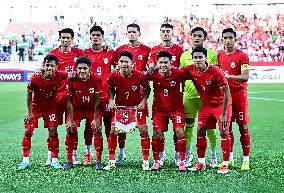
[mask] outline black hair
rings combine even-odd
[[[128,57],[132,62],[133,60],[133,56],[130,52],[126,51],[122,51],[121,53],[120,51],[119,57],[120,59],[123,55],[124,56]]]
[[[65,28],[59,31],[59,36],[60,38],[62,33],[67,33],[71,34],[72,39],[74,36],[74,31],[70,28]]]
[[[203,29],[205,28],[200,27],[196,27],[192,29],[191,34],[191,36],[194,32],[198,31],[202,31],[204,35],[204,36],[206,40],[207,34],[207,32]]]
[[[44,60],[44,64],[49,61],[55,61],[56,66],[58,63],[58,58],[54,55],[47,55],[45,56],[43,62]]]
[[[139,32],[140,34],[140,26],[138,24],[132,23],[133,24],[129,24],[127,25],[127,29],[130,27],[137,28],[137,29]]]
[[[163,23],[160,28],[161,31],[161,28],[171,28],[173,30],[174,27],[170,24],[168,23]]]
[[[102,35],[104,35],[104,31],[101,27],[101,26],[94,25],[90,30],[90,34],[95,31],[99,31]]]
[[[233,34],[236,39],[236,32],[231,28],[227,28],[223,30],[222,33],[222,38],[224,33],[229,33],[227,32],[232,33],[233,33]]]
[[[76,67],[78,67],[78,64],[84,63],[85,65],[86,63],[89,68],[91,66],[91,62],[89,58],[87,57],[79,57],[76,61]]]
[[[206,58],[207,56],[207,51],[204,47],[198,46],[196,47],[192,50],[191,55],[194,56],[192,55],[196,52],[202,52],[205,56]]]
[[[172,54],[168,53],[170,52],[165,51],[161,51],[159,52],[158,52],[157,56],[157,60],[162,57],[165,57],[170,59],[168,60],[172,60]]]

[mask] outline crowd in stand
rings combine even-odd
[[[172,20],[167,18],[168,22],[172,23],[175,27],[175,37],[177,43],[186,50],[190,49],[191,39],[189,34],[192,28],[199,26],[203,26],[208,32],[207,40],[205,43],[205,47],[218,51],[222,49],[221,37],[219,32],[228,27],[232,27],[237,31],[238,41],[237,47],[247,53],[251,62],[284,62],[284,15],[279,14],[271,16],[259,17],[256,13],[252,16],[246,16],[239,13],[231,13],[222,16],[220,19],[209,18],[205,19],[199,19],[192,16],[188,17],[186,16],[181,20],[174,19]],[[0,45],[0,60],[28,60],[33,60],[34,54],[44,54],[44,52],[57,46],[58,42],[57,31],[48,30],[50,31],[32,32],[28,34],[21,34],[19,40],[11,40],[8,45],[4,44]],[[126,37],[123,31],[122,21],[118,21],[117,23],[98,23],[106,30],[105,38],[105,42],[114,49],[123,44]],[[90,44],[88,30],[96,21],[90,16],[90,21],[87,23],[76,24],[77,32],[74,42],[79,48],[85,48],[90,47]],[[24,50],[18,48],[17,42],[26,42],[28,43]],[[150,42],[144,42],[147,43],[150,47]],[[25,57],[20,57],[21,53]],[[157,44],[160,42],[157,38]],[[153,24],[149,23],[150,27]]]

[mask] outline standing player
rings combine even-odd
[[[185,111],[186,123],[185,134],[187,146],[186,163],[186,167],[190,167],[192,165],[193,157],[192,152],[193,132],[194,124],[197,113],[201,110],[202,102],[196,90],[192,81],[187,79],[184,86],[184,92],[183,99]],[[203,48],[203,44],[206,39],[207,33],[202,27],[195,27],[191,32],[192,41],[192,45],[193,49],[199,46]],[[210,165],[213,169],[217,166],[216,143],[216,134],[215,129],[207,129],[207,136],[209,140],[211,147],[211,160]],[[192,59],[192,50],[188,50],[181,55],[180,62],[180,66],[183,67],[190,65],[194,63]],[[207,49],[207,63],[217,65],[218,63],[217,58],[217,54],[213,50]]]
[[[247,54],[246,54],[240,50],[236,49],[235,45],[236,41],[236,32],[232,28],[228,28],[223,30],[222,35],[222,39],[225,49],[218,54],[218,60],[220,68],[225,72],[225,76],[228,80],[230,88],[232,99],[232,120],[238,124],[240,133],[240,141],[242,146],[243,152],[243,160],[241,170],[249,170],[249,163],[250,147],[251,143],[250,138],[250,134],[248,128],[249,119],[248,110],[247,86],[247,82],[249,77],[249,60]],[[229,162],[231,166],[234,166],[233,154],[233,150],[234,136],[232,128],[232,123],[231,121],[230,128],[230,133],[232,141],[231,144],[230,162]]]
[[[160,45],[153,47],[149,55],[149,59],[148,63],[150,64],[154,64],[154,66],[157,62],[157,54],[161,51],[165,51],[169,52],[172,56],[172,61],[171,65],[175,67],[179,67],[180,65],[180,58],[183,52],[183,49],[177,45],[172,43],[172,39],[174,35],[173,32],[173,26],[170,24],[166,23],[161,25],[160,30],[160,35],[162,42]],[[177,165],[179,155],[178,155],[176,143],[176,137],[174,134],[175,148],[175,162]],[[163,163],[167,158],[163,147],[163,151],[161,153],[161,165],[163,165]],[[164,140],[163,143],[164,145]]]
[[[118,106],[132,107],[136,106],[138,110],[137,114],[137,118],[138,128],[140,132],[141,141],[142,155],[143,160],[142,167],[143,170],[149,170],[149,155],[150,141],[148,131],[146,124],[146,112],[145,108],[146,102],[150,92],[150,88],[145,74],[141,72],[131,69],[133,64],[133,56],[130,52],[122,51],[119,55],[119,61],[118,63],[120,67],[119,71],[112,72],[109,76],[108,80],[109,88],[109,93],[110,101],[109,99],[110,108],[114,109]],[[111,133],[109,137],[108,143],[109,157],[109,165],[104,168],[108,170],[115,168],[115,152],[117,144],[117,135],[114,127],[112,127]],[[145,91],[143,97],[141,97],[141,86]]]
[[[192,50],[192,57],[194,64],[183,68],[183,71],[187,74],[187,78],[192,80],[199,95],[203,103],[198,117],[197,142],[196,148],[197,146],[198,161],[196,165],[188,170],[194,171],[206,169],[205,154],[207,146],[206,131],[208,129],[216,128],[216,123],[219,122],[219,127],[221,139],[221,145],[223,157],[222,167],[217,172],[223,174],[228,173],[229,170],[228,165],[229,158],[230,142],[229,127],[227,123],[230,122],[231,115],[230,92],[228,83],[221,69],[212,65],[206,63],[207,51],[204,47],[197,47]]]
[[[100,121],[98,117],[100,99],[101,85],[101,81],[99,77],[95,74],[90,74],[90,68],[91,62],[88,58],[84,57],[79,57],[76,62],[77,68],[77,77],[69,80],[68,79],[66,88],[68,93],[67,105],[68,111],[68,118],[66,140],[67,161],[65,165],[64,164],[64,169],[68,169],[72,168],[73,164],[73,152],[76,141],[77,131],[77,127],[79,127],[82,119],[88,120],[91,124],[94,131],[95,137],[99,133],[101,133],[101,128]],[[102,149],[96,148],[97,162],[95,167],[99,170],[104,168],[101,162]]]
[[[58,59],[58,66],[57,70],[62,71],[64,71],[70,74],[76,71],[76,59],[80,56],[82,55],[82,50],[78,48],[72,47],[72,45],[74,37],[74,31],[69,28],[65,28],[59,31],[59,38],[61,45],[53,50],[52,50],[46,55],[55,55]],[[60,85],[59,90],[56,96],[56,108],[58,120],[58,124],[61,125],[63,124],[63,116],[64,112],[67,113],[67,95],[65,87],[66,87],[66,81],[65,81]],[[80,164],[80,161],[78,157],[76,145],[74,152],[74,164]],[[46,165],[50,165],[51,161],[51,153],[49,150],[48,154],[48,158],[45,164]],[[47,144],[49,144],[49,141],[47,141]],[[78,141],[77,139],[76,144]]]
[[[130,52],[133,56],[133,65],[132,69],[134,69],[138,71],[146,71],[147,62],[148,62],[149,53],[151,49],[145,45],[139,42],[139,38],[141,34],[140,31],[140,27],[138,24],[132,23],[127,26],[127,33],[126,33],[128,40],[128,44],[118,47],[116,51],[115,52],[115,63],[118,64],[119,59],[118,57],[121,51],[126,51]],[[125,148],[126,134],[122,133],[118,135],[119,150],[120,149],[118,158],[117,163],[118,165],[122,165],[124,160],[126,157]],[[146,110],[148,110],[147,107],[146,105]]]
[[[58,140],[57,126],[58,126],[56,113],[55,106],[55,96],[60,84],[63,80],[67,78],[67,73],[58,72],[56,69],[58,63],[58,59],[54,55],[49,55],[44,58],[43,65],[40,72],[35,74],[31,77],[30,81],[27,87],[27,112],[24,118],[25,127],[25,131],[24,136],[22,142],[22,150],[23,162],[20,164],[19,169],[26,169],[29,165],[29,157],[31,146],[31,140],[33,133],[34,129],[38,127],[38,119],[42,117],[44,120],[44,127],[48,128],[49,134],[48,139],[49,143],[48,145],[48,149],[51,153],[51,166],[56,169],[62,168],[58,161],[59,139]]]
[[[177,140],[176,144],[179,155],[179,171],[186,171],[185,164],[186,142],[184,135],[184,124],[185,122],[184,111],[181,88],[183,82],[185,78],[185,73],[181,70],[177,68],[171,66],[172,56],[169,52],[164,51],[160,51],[157,55],[157,67],[159,70],[154,71],[148,78],[153,81],[154,93],[153,104],[152,108],[153,130],[152,146],[154,161],[154,165],[150,168],[153,170],[158,170],[160,167],[160,153],[162,149],[164,137],[163,132],[168,130],[169,119],[171,119],[173,124],[174,131],[176,134]]]
[[[92,44],[92,48],[86,49],[83,55],[87,57],[91,60],[91,65],[90,69],[91,73],[96,74],[101,77],[102,81],[102,92],[100,98],[100,113],[104,123],[106,136],[108,140],[108,138],[111,128],[111,120],[112,114],[109,107],[108,87],[107,80],[108,75],[110,74],[113,63],[114,57],[114,51],[105,49],[103,45],[103,41],[104,33],[103,29],[99,26],[94,25],[90,30],[90,37]],[[91,151],[92,139],[93,134],[90,123],[87,119],[86,123],[84,135],[85,141],[85,158],[83,164],[86,165],[90,165],[92,161],[92,149]],[[94,136],[94,141],[95,149],[102,150],[103,148],[103,140],[102,133],[97,132]]]

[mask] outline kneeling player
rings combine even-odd
[[[47,55],[44,59],[43,65],[40,72],[35,74],[31,77],[30,81],[27,87],[27,112],[24,118],[25,127],[25,131],[24,136],[22,142],[22,151],[23,161],[18,168],[21,169],[26,169],[29,165],[29,157],[31,146],[31,139],[33,134],[34,128],[38,128],[38,119],[42,117],[44,121],[44,127],[48,129],[49,133],[48,142],[49,140],[48,148],[51,153],[51,166],[56,169],[62,168],[58,161],[58,156],[59,142],[57,130],[58,125],[55,106],[55,95],[61,82],[67,78],[67,73],[63,73],[56,71],[58,60],[56,56],[52,55]]]
[[[137,107],[138,111],[137,116],[138,128],[140,132],[141,139],[142,155],[143,159],[142,168],[144,170],[149,170],[149,163],[148,159],[149,155],[150,141],[148,133],[148,129],[146,123],[146,114],[145,107],[146,101],[149,95],[150,89],[148,82],[146,78],[146,75],[141,72],[135,70],[131,70],[133,62],[133,56],[130,52],[124,51],[119,54],[119,64],[120,68],[119,71],[112,72],[109,76],[108,81],[109,86],[110,108],[114,110],[116,106]],[[114,127],[113,122],[111,132],[109,136],[108,142],[109,158],[109,165],[104,168],[108,170],[115,168],[115,153],[117,145],[117,134]],[[142,101],[141,100],[141,87],[146,89],[144,93]],[[115,101],[113,100],[115,96]]]
[[[219,127],[221,139],[221,145],[223,157],[223,161],[222,166],[218,171],[218,173],[224,174],[229,171],[228,165],[230,148],[230,140],[228,121],[230,123],[231,113],[230,91],[227,79],[226,79],[222,70],[215,66],[211,65],[206,62],[207,52],[205,48],[201,47],[197,47],[192,50],[192,58],[195,64],[182,68],[185,73],[187,74],[187,78],[192,80],[201,98],[203,104],[198,117],[197,144],[197,148],[198,160],[197,164],[193,167],[188,169],[192,171],[203,170],[206,168],[205,159],[205,153],[207,145],[206,134],[206,130],[209,129],[216,128],[216,123],[219,122]]]
[[[90,74],[90,67],[91,63],[89,59],[85,57],[77,58],[76,65],[77,73],[77,77],[67,81],[67,87],[68,97],[67,101],[68,117],[67,129],[66,140],[67,161],[65,165],[64,164],[64,169],[68,169],[72,168],[73,164],[73,159],[72,159],[74,147],[76,141],[77,129],[80,125],[81,120],[85,119],[91,123],[95,135],[101,136],[97,138],[95,137],[94,144],[96,151],[96,169],[103,169],[103,166],[101,162],[102,148],[101,126],[98,116],[99,106],[99,100],[101,89],[101,81],[99,77],[94,74]]]
[[[163,141],[164,139],[163,132],[168,130],[169,119],[171,119],[173,123],[174,132],[176,133],[177,139],[176,146],[179,153],[179,171],[186,171],[185,164],[186,142],[184,135],[184,126],[185,122],[183,102],[182,93],[180,88],[182,83],[185,79],[185,73],[181,70],[172,66],[171,65],[172,59],[172,55],[168,52],[164,51],[160,51],[157,56],[157,64],[155,68],[157,68],[160,70],[156,70],[148,76],[149,80],[153,81],[154,92],[154,96],[152,110],[153,128],[152,149],[153,151],[154,163],[151,169],[154,170],[158,170],[160,167],[160,153],[163,147]]]

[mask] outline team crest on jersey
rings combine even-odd
[[[176,86],[176,81],[172,81],[170,82],[171,86]]]
[[[69,87],[68,84],[67,83],[65,87],[68,91]]]
[[[172,57],[172,61],[176,61],[176,56],[174,54]]]
[[[235,68],[236,64],[235,66],[235,62],[232,62],[231,64],[231,68]]]
[[[108,58],[104,58],[103,60],[105,65],[106,64],[108,63]]]
[[[138,57],[138,60],[142,60],[143,58],[142,54],[141,56],[140,54]]]
[[[207,80],[206,83],[207,85],[211,85],[211,81],[209,80]]]
[[[90,93],[94,93],[94,88],[91,88],[89,89]]]
[[[132,90],[135,91],[137,90],[137,86],[132,86]]]
[[[128,112],[123,112],[123,115],[124,119],[128,119]]]

